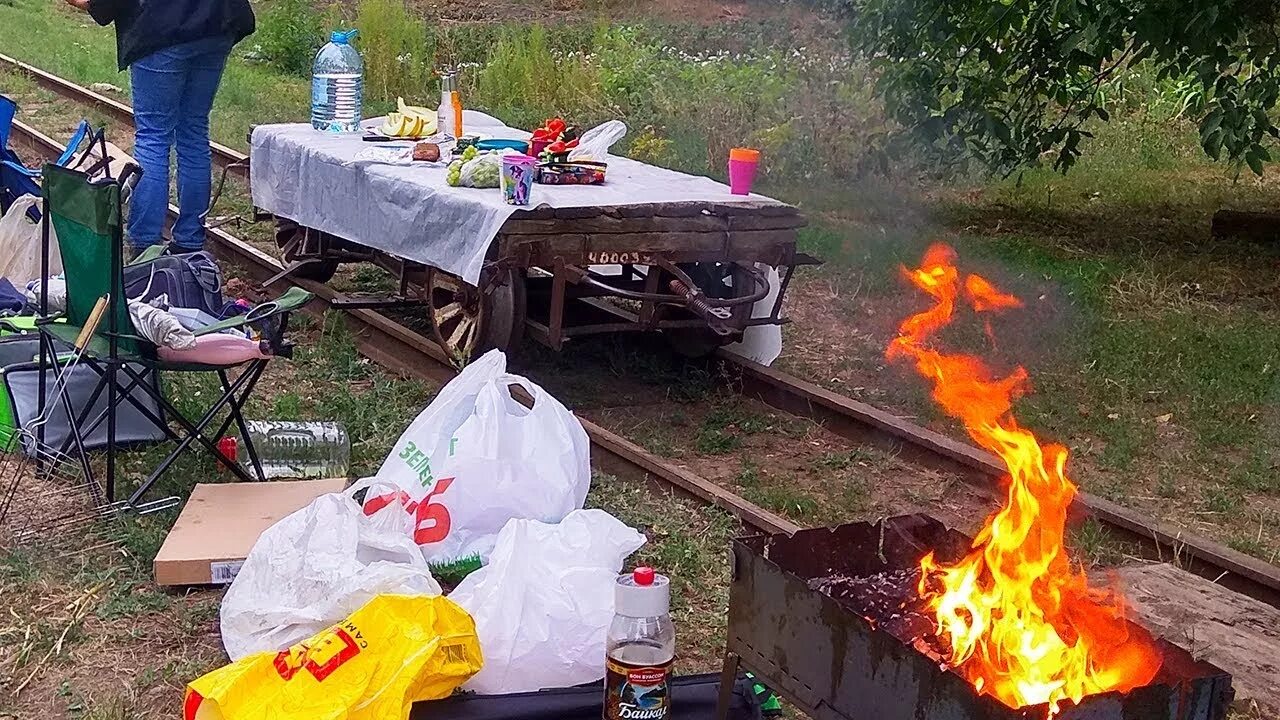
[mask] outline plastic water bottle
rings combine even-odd
[[[358,33],[355,29],[347,31],[333,31],[329,42],[320,49],[315,58],[313,71],[311,123],[315,129],[327,132],[358,132],[362,118],[363,78],[363,63],[359,54],[349,41]]]
[[[339,422],[247,421],[248,430],[266,478],[335,478],[346,477],[349,469],[350,445],[348,434]],[[237,452],[238,462],[252,474],[253,466],[247,451],[247,443],[240,443]]]
[[[669,614],[670,580],[648,567],[638,567],[632,573],[617,577],[615,585],[615,616],[607,631],[603,720],[668,720],[672,716],[669,690],[671,668],[675,655],[676,634]]]

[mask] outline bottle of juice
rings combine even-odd
[[[671,712],[669,693],[669,682],[671,667],[675,654],[675,630],[669,615],[670,587],[669,578],[655,573],[652,568],[638,567],[632,573],[618,577],[615,588],[615,616],[609,629],[606,644],[606,662],[604,720],[669,720]]]
[[[452,68],[445,68],[440,71],[441,99],[437,111],[437,132],[445,136],[458,137],[454,134],[455,124],[454,119],[455,115],[453,95],[456,91],[456,83],[457,79],[456,70]]]

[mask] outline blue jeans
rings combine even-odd
[[[204,226],[211,195],[211,153],[209,145],[209,117],[214,99],[232,44],[227,38],[210,38],[166,48],[134,62],[130,67],[136,134],[133,154],[144,172],[132,195],[126,234],[134,247],[140,249],[160,242],[169,200],[170,149],[177,145],[179,214],[172,233],[174,243],[183,251],[199,250],[204,243]]]

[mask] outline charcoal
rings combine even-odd
[[[835,574],[808,580],[809,588],[834,599],[842,606],[895,637],[939,661],[946,655],[937,637],[935,621],[917,592],[921,574],[919,568],[886,571],[870,575],[853,577],[841,574]]]

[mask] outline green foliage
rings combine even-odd
[[[438,85],[431,72],[441,65],[458,65],[464,105],[495,115],[510,125],[531,129],[555,114],[586,128],[614,118],[625,120],[631,130],[614,151],[678,170],[724,178],[728,149],[740,145],[759,147],[767,155],[760,183],[812,184],[815,179],[855,177],[869,168],[877,138],[885,133],[884,116],[872,94],[865,66],[853,66],[845,49],[833,39],[813,48],[814,38],[779,38],[780,28],[743,24],[726,29],[648,24],[599,26],[583,23],[551,29],[534,24],[469,23],[433,24],[416,17],[401,0],[361,0],[356,9],[357,45],[366,63],[366,115],[377,114],[399,95],[415,104],[435,105]]]
[[[253,37],[263,55],[282,71],[293,74],[305,74],[309,72],[317,50],[323,43],[323,28],[322,17],[309,0],[278,0],[266,6],[258,19],[257,29]]]
[[[600,101],[598,70],[579,53],[556,53],[550,46],[546,30],[539,25],[526,30],[514,30],[507,33],[493,46],[485,65],[478,74],[477,86],[478,94],[485,104],[510,116],[511,120],[526,127],[538,127],[546,117],[561,116],[572,119],[579,116],[600,117],[600,108],[592,106]]]
[[[401,96],[407,98],[424,98],[432,77],[435,49],[428,37],[420,20],[413,16],[403,0],[359,0],[355,25],[359,31],[356,46],[364,60],[366,96],[373,101],[392,101]],[[438,92],[431,99],[438,99]]]
[[[1109,121],[1105,92],[1110,81],[1145,60],[1155,67],[1158,80],[1175,80],[1182,93],[1180,112],[1199,115],[1201,146],[1210,157],[1246,167],[1259,174],[1271,157],[1266,145],[1280,134],[1270,114],[1280,99],[1280,43],[1276,42],[1277,4],[1276,0],[1155,0],[1137,4],[1120,0],[1030,0],[991,2],[940,0],[848,0],[852,43],[880,73],[877,87],[892,117],[910,129],[916,139],[954,159],[973,155],[992,169],[1008,172],[1051,154],[1054,168],[1066,172],[1077,160],[1091,120]]]

